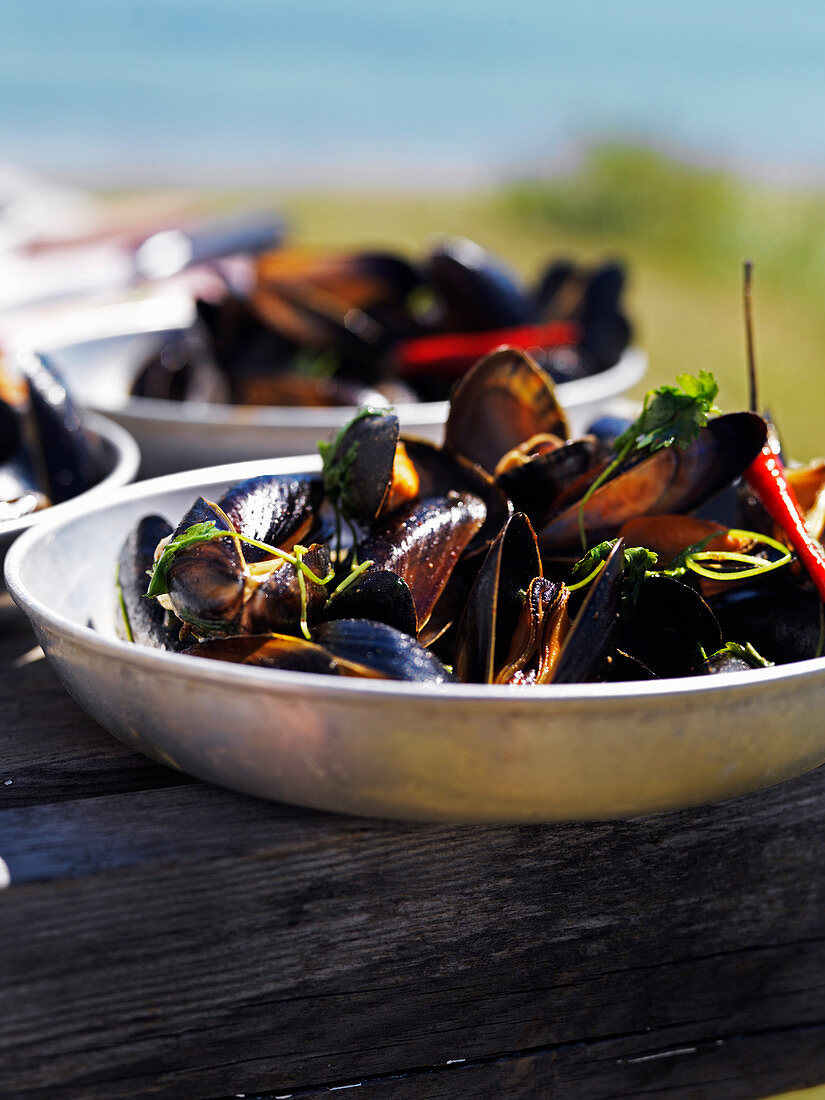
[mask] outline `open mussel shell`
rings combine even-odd
[[[567,439],[569,430],[564,414],[557,402],[553,386],[547,374],[525,353],[515,348],[504,347],[482,358],[459,382],[452,396],[445,431],[445,448],[477,464],[493,475],[501,457],[537,434],[552,434]]]
[[[265,475],[251,478],[232,486],[217,503],[237,531],[249,537],[286,550],[303,541],[316,525],[323,497],[323,483],[318,476]],[[264,560],[269,556],[266,551],[244,543],[243,553],[246,561],[255,562]]]
[[[173,559],[167,574],[168,593],[175,613],[181,620],[191,625],[199,632],[231,632],[242,607],[245,586],[241,558],[233,538],[219,538],[180,550]],[[200,497],[185,515],[174,532],[174,537],[178,537],[195,524],[212,521],[218,530],[229,531],[231,527],[213,505]]]
[[[117,578],[119,605],[116,610],[116,631],[121,638],[131,638],[135,643],[168,650],[180,649],[178,641],[181,625],[157,600],[146,597],[149,580],[149,572],[154,562],[155,551],[160,541],[173,533],[171,525],[160,515],[151,515],[141,519],[124,542],[118,557]]]
[[[412,636],[416,635],[418,626],[414,599],[408,585],[397,573],[384,569],[371,568],[343,591],[328,602],[324,611],[324,617],[328,620],[362,618],[384,623]]]
[[[239,626],[241,633],[285,632],[298,627],[305,609],[307,623],[317,622],[322,616],[327,599],[325,587],[304,575],[305,604],[298,575],[298,569],[289,562],[282,560],[275,563],[273,570],[248,596],[242,610]],[[330,555],[328,547],[322,544],[312,544],[303,557],[303,562],[316,577],[325,578],[330,570]]]
[[[35,439],[30,440],[42,464],[42,471],[52,503],[59,503],[72,498],[92,487],[100,479],[101,457],[99,441],[85,431],[78,409],[70,396],[62,379],[48,360],[42,355],[30,354],[21,361],[28,380],[30,397],[29,416],[34,428]]]
[[[465,682],[492,683],[500,666],[506,658],[519,617],[526,592],[533,578],[541,576],[541,565],[534,532],[526,516],[517,512],[510,519],[491,545],[468,597],[463,614],[458,624],[455,647],[455,667],[459,679]]]
[[[377,569],[390,570],[406,582],[414,600],[418,630],[426,623],[453,570],[472,539],[484,522],[486,511],[483,501],[471,493],[451,493],[443,497],[427,498],[397,510],[382,524],[377,525],[359,546],[359,556],[362,561],[371,560]]]
[[[570,626],[567,608],[570,594],[565,585],[537,576],[530,583],[511,643],[510,650],[504,665],[497,671],[495,683],[533,683],[542,684],[551,682],[560,651]]]
[[[722,634],[719,623],[708,605],[696,590],[672,578],[655,576],[646,579],[642,584],[634,610],[622,619],[616,641],[618,648],[639,660],[659,677],[675,677],[689,675],[697,669],[703,659],[700,649],[707,655],[715,652],[722,646]]]
[[[570,441],[554,450],[532,456],[529,460],[511,466],[496,475],[496,482],[512,502],[514,508],[527,514],[537,528],[554,509],[560,496],[572,482],[597,469],[600,457],[600,446],[592,436],[579,439]]]
[[[253,291],[250,301],[256,313],[279,334],[303,348],[319,352],[333,352],[346,359],[363,364],[366,368],[375,367],[391,341],[385,326],[372,315],[323,288],[307,282],[273,285],[259,284]]]
[[[624,561],[624,545],[620,539],[610,552],[603,570],[592,583],[568,633],[552,676],[552,683],[581,683],[597,678],[597,671],[613,644],[619,624],[621,590],[620,585]]]
[[[391,679],[432,683],[450,683],[454,678],[439,659],[407,634],[383,623],[362,619],[342,619],[319,624],[313,631],[314,638],[339,661],[346,664],[346,670],[353,675],[371,675]]]
[[[533,319],[533,304],[513,273],[476,243],[462,238],[444,238],[431,252],[424,265],[424,273],[443,310],[440,327],[452,331],[466,331],[492,329],[523,324]]]
[[[397,444],[399,437],[399,419],[394,413],[366,409],[356,416],[336,437],[330,458],[325,460],[325,468],[342,470],[340,498],[341,507],[345,515],[364,524],[372,522],[378,514],[391,486]]]
[[[587,539],[590,545],[616,536],[622,525],[629,520],[648,513],[673,513],[690,511],[722,489],[741,474],[763,447],[766,436],[765,422],[757,415],[743,412],[724,415],[712,420],[685,449],[673,446],[656,451],[598,488],[582,509],[576,501],[544,525],[537,535],[542,552],[552,552],[577,546],[579,542],[579,519],[581,510]]]
[[[280,249],[260,256],[256,265],[256,278],[259,285],[276,289],[297,285],[310,284],[353,306],[370,311],[379,307],[402,306],[411,292],[420,283],[420,276],[408,262],[393,253],[373,251],[350,253],[316,253],[286,249]]]
[[[289,635],[264,634],[260,635],[240,635],[227,638],[206,639],[181,651],[186,655],[274,669],[330,675],[338,675],[340,670],[337,660],[319,645]]]

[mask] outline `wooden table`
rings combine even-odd
[[[751,1098],[825,1081],[825,768],[762,793],[708,808],[608,824],[491,828],[424,826],[341,817],[268,803],[208,786],[151,763],[115,742],[75,706],[42,660],[14,661],[34,644],[21,618],[7,609],[0,616],[0,847],[12,881],[0,894],[0,1095],[45,1098],[320,1096],[356,1084],[362,1098],[554,1097],[560,1100]]]

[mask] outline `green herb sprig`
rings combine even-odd
[[[625,546],[623,550],[621,606],[626,614],[635,606],[643,583],[647,575],[654,572],[654,568],[658,561],[658,554],[643,547],[631,547]],[[583,588],[594,580],[604,569],[607,559],[618,541],[617,539],[604,541],[591,549],[573,567],[568,588],[573,591]]]
[[[579,504],[579,531],[583,550],[587,549],[584,516],[585,505],[600,486],[633,454],[649,454],[669,446],[675,445],[684,449],[696,438],[710,416],[720,411],[713,405],[719,389],[712,373],[700,369],[697,377],[685,373],[677,376],[677,386],[665,385],[649,391],[645,396],[642,409],[638,417],[614,442],[615,457],[588,489]]]

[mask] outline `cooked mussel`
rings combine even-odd
[[[168,595],[171,608],[179,619],[195,628],[198,632],[215,633],[233,632],[242,608],[245,588],[242,553],[239,540],[225,537],[187,547],[175,554],[167,573]],[[212,523],[217,531],[232,532],[234,528],[223,513],[212,503],[200,497],[186,514],[173,533],[173,539],[180,538],[196,524]]]
[[[501,348],[480,360],[459,382],[452,397],[445,429],[445,446],[449,451],[462,456],[493,475],[502,456],[536,435],[550,433],[565,439],[570,435],[566,419],[556,399],[552,381],[527,354],[515,348]]]
[[[654,452],[599,487],[581,508],[577,501],[548,521],[537,534],[542,553],[568,549],[579,544],[581,521],[589,545],[616,536],[624,523],[639,516],[654,513],[689,512],[738,477],[763,447],[766,436],[766,426],[762,418],[750,413],[732,413],[711,420],[685,448],[673,445]]]
[[[445,238],[434,247],[423,266],[424,274],[441,308],[438,326],[449,331],[464,331],[494,329],[522,324],[530,320],[533,313],[532,303],[514,275],[498,260],[476,243],[463,238]]]
[[[250,478],[231,487],[218,501],[218,506],[235,530],[252,539],[287,550],[308,538],[316,527],[323,497],[323,484],[318,476],[265,475]],[[245,561],[258,562],[270,556],[266,550],[246,543],[243,550]]]
[[[517,512],[508,521],[490,547],[467,599],[464,612],[458,625],[455,646],[457,676],[464,682],[492,683],[507,654],[520,614],[525,594],[534,578],[541,577],[541,564],[534,532],[526,516]]]
[[[358,548],[361,560],[370,560],[377,569],[390,571],[403,579],[411,592],[416,611],[417,629],[421,629],[427,621],[456,564],[485,519],[486,510],[482,501],[471,493],[451,493],[446,496],[426,499],[397,510],[382,524],[374,527]]]

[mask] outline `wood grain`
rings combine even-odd
[[[357,1084],[357,1095],[383,1098],[536,1096],[589,1100],[644,1096],[649,1100],[745,1100],[825,1080],[825,770],[727,804],[626,822],[548,827],[486,828],[409,825],[341,817],[272,804],[193,782],[138,757],[110,739],[65,696],[42,661],[13,668],[12,658],[31,641],[19,622],[0,637],[0,758],[19,791],[0,785],[0,853],[9,867],[12,885],[0,893],[0,1095],[20,1098],[313,1096]]]

